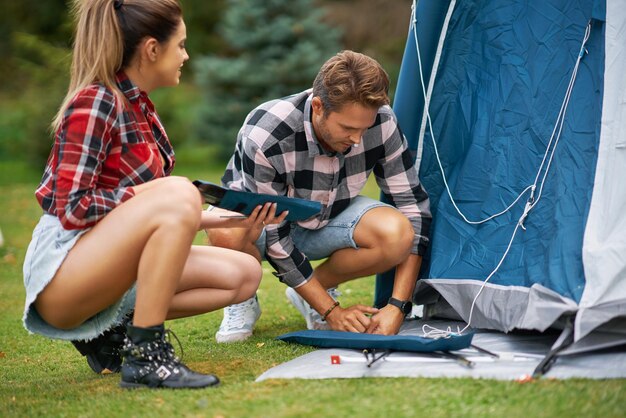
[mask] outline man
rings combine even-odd
[[[324,329],[392,335],[397,333],[405,316],[411,309],[411,299],[423,254],[427,246],[430,217],[428,196],[419,183],[414,161],[389,104],[387,74],[374,59],[351,51],[342,51],[327,61],[318,73],[311,90],[262,104],[248,115],[239,133],[235,150],[222,179],[224,185],[232,189],[302,198],[321,202],[324,207],[318,216],[296,223],[285,222],[266,226],[260,235],[239,229],[215,229],[207,231],[211,244],[241,250],[253,255],[259,260],[265,257],[276,270],[275,275],[287,286],[287,298],[304,315],[308,329]],[[359,305],[343,308],[336,300],[336,286],[347,281],[385,271],[396,266],[392,297],[389,304],[380,309]],[[225,308],[224,319],[216,336],[218,342],[240,341],[249,337],[261,312],[257,298]],[[377,183],[392,206],[359,195],[371,171],[375,175]],[[313,269],[309,259],[325,259],[324,263]]]

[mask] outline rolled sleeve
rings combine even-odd
[[[284,221],[279,225],[266,225],[266,257],[268,261],[276,270],[274,274],[282,282],[291,287],[297,287],[307,282],[312,277],[313,269],[308,259],[294,244],[290,234],[292,222]],[[249,138],[242,138],[242,161],[241,187],[252,192],[276,195],[287,195],[284,183],[276,180],[281,178],[281,173],[277,172],[273,165],[256,142]]]
[[[286,258],[278,258],[272,255],[273,250],[278,250],[280,254],[285,253],[285,249],[281,244],[273,245],[268,244],[273,240],[273,234],[266,230],[267,244],[266,256],[268,261],[276,270],[273,274],[282,282],[291,287],[296,288],[304,284],[309,281],[313,273],[313,269],[307,257],[301,252],[294,247],[290,237],[288,240],[291,245],[291,250]]]

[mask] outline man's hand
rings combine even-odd
[[[367,314],[372,315],[377,313],[378,309],[372,307],[361,305],[354,305],[344,309],[338,306],[325,318],[332,330],[339,331],[357,332],[362,333],[366,331],[371,324],[371,319]]]
[[[392,305],[387,305],[379,310],[379,312],[371,317],[370,323],[366,331],[368,333],[386,335],[393,335],[397,334],[404,319],[405,315],[396,307]]]

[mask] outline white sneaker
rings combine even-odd
[[[224,316],[218,331],[215,336],[218,343],[226,343],[243,341],[247,339],[252,335],[254,326],[261,314],[261,309],[255,294],[255,296],[241,303],[228,306],[224,308]]]
[[[286,290],[286,296],[290,303],[301,313],[305,320],[307,325],[307,328],[311,330],[330,330],[330,327],[326,321],[322,320],[321,315],[314,309],[292,288],[288,287]],[[340,294],[337,288],[331,288],[326,291],[335,301]]]

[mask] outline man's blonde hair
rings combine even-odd
[[[387,74],[380,64],[374,59],[363,54],[348,50],[344,50],[329,59],[321,68],[313,83],[313,96],[321,99],[325,112],[339,111],[344,104],[355,103],[368,107],[377,108],[389,104],[388,90],[389,86],[389,79]]]

